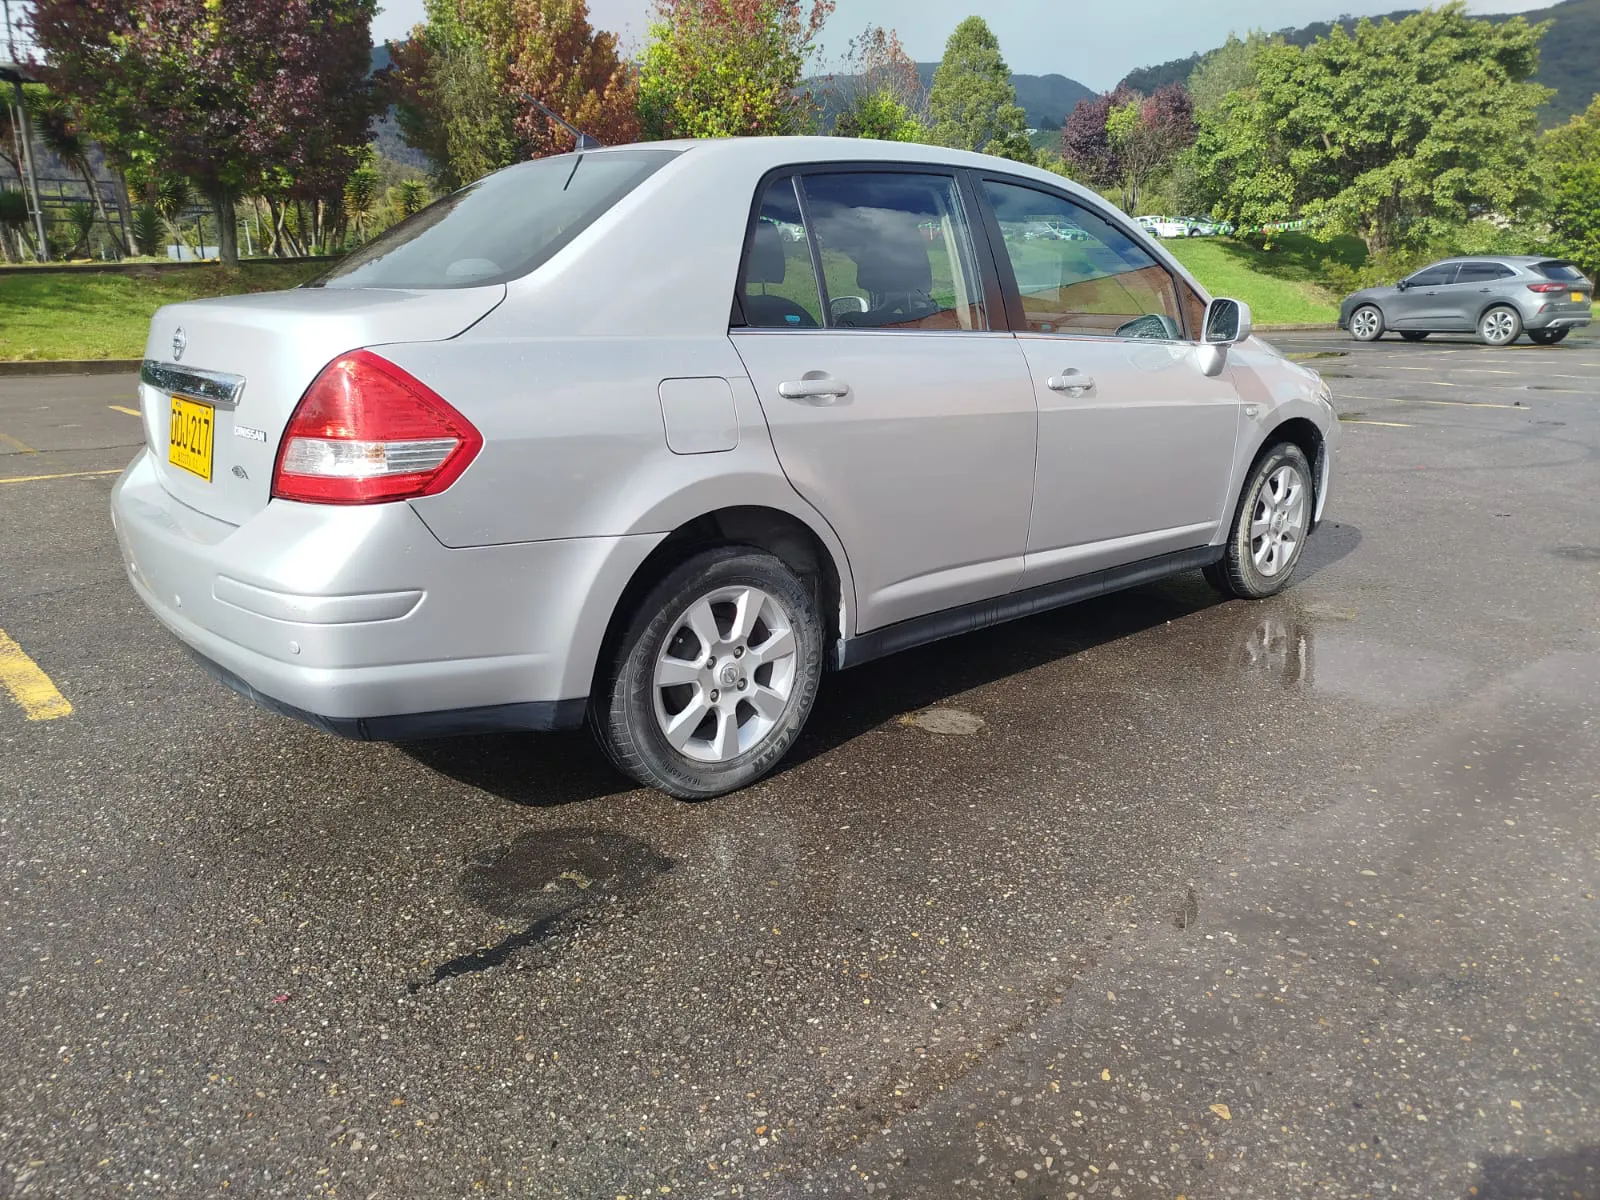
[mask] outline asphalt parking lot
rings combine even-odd
[[[1482,349],[1463,339],[1359,346],[1341,336],[1298,334],[1273,339],[1326,372],[1346,423],[1338,491],[1292,590],[1263,604],[1219,603],[1196,574],[832,676],[792,765],[746,793],[694,806],[628,788],[580,734],[394,746],[344,743],[257,710],[204,677],[146,613],[125,581],[106,514],[109,486],[140,440],[131,376],[0,379],[0,677],[0,862],[0,1196],[933,1196],[1600,1198],[1600,515],[1600,336],[1585,332],[1557,348]],[[929,731],[928,708],[971,714],[957,735]]]

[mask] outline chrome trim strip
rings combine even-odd
[[[141,363],[140,378],[142,383],[170,395],[177,394],[219,405],[236,406],[240,401],[246,382],[244,377],[227,373],[180,367],[147,359]]]

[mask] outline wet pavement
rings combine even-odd
[[[1220,603],[1196,574],[832,676],[788,769],[743,794],[693,806],[627,787],[580,734],[390,746],[343,743],[261,712],[204,678],[146,614],[122,577],[104,509],[111,480],[139,440],[128,378],[0,380],[0,481],[0,537],[0,624],[73,703],[69,718],[30,722],[0,695],[0,1182],[0,1196],[561,1196],[1475,1197],[1490,1200],[1600,1196],[1600,337],[1492,352],[1462,341],[1375,345],[1304,333],[1276,339],[1326,372],[1347,422],[1336,496],[1293,589],[1264,604]]]

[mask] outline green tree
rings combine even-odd
[[[783,0],[658,0],[639,76],[639,114],[644,135],[651,138],[783,135],[808,131],[814,123],[815,103],[797,86],[816,49],[816,40],[834,4],[829,0]]]
[[[835,119],[833,135],[913,143],[924,138],[925,132],[920,113],[925,101],[918,66],[901,45],[897,32],[876,25],[851,42],[837,94],[844,102]]]
[[[237,263],[237,203],[270,172],[317,177],[321,171],[348,171],[355,153],[367,144],[378,101],[370,78],[370,23],[378,0],[291,0],[265,4],[257,0],[32,0],[31,28],[46,55],[45,82],[70,100],[92,134],[130,165],[153,173],[182,173],[208,199],[217,215],[219,256],[230,265]]]
[[[402,182],[399,186],[398,208],[401,218],[408,217],[422,210],[429,203],[429,196],[426,187],[421,180],[411,179]]]
[[[971,16],[962,21],[949,38],[942,61],[935,72],[928,98],[931,141],[937,144],[992,154],[1032,163],[1037,160],[1026,133],[1026,116],[1017,99],[1009,68],[1002,57],[997,39],[981,17]]]
[[[1536,170],[1542,202],[1540,215],[1549,228],[1550,249],[1579,263],[1591,278],[1600,277],[1600,95],[1596,95],[1586,112],[1572,118],[1567,124],[1548,131],[1539,143],[1536,159]]]
[[[1302,215],[1331,233],[1355,233],[1375,256],[1402,245],[1426,243],[1444,227],[1484,212],[1513,213],[1528,196],[1536,110],[1550,92],[1531,82],[1545,26],[1531,27],[1519,16],[1497,24],[1468,18],[1463,3],[1456,1],[1397,21],[1359,21],[1352,33],[1341,26],[1304,49],[1289,45],[1265,45],[1254,58],[1256,84],[1232,92],[1201,118],[1198,159],[1219,215],[1245,226]]]
[[[131,228],[134,238],[143,254],[153,256],[161,255],[165,229],[161,215],[152,204],[142,203],[134,208],[131,215]]]
[[[31,215],[26,194],[20,189],[0,188],[0,250],[6,263],[23,261],[28,229],[31,222]]]
[[[1230,31],[1224,45],[1206,54],[1191,72],[1186,86],[1196,113],[1216,108],[1229,93],[1253,87],[1256,81],[1255,60],[1259,51],[1269,43],[1265,34],[1252,31],[1243,41]]]
[[[343,190],[344,214],[355,224],[357,237],[364,242],[367,237],[367,222],[378,202],[380,181],[379,172],[369,153],[364,161],[351,172]]]

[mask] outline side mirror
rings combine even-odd
[[[1213,377],[1221,373],[1226,364],[1228,347],[1249,338],[1254,330],[1250,307],[1241,301],[1221,297],[1211,301],[1206,310],[1199,353],[1201,369],[1205,375]]]
[[[1397,290],[1404,291],[1410,286],[1410,281],[1406,279],[1402,279],[1397,281],[1395,286]]]

